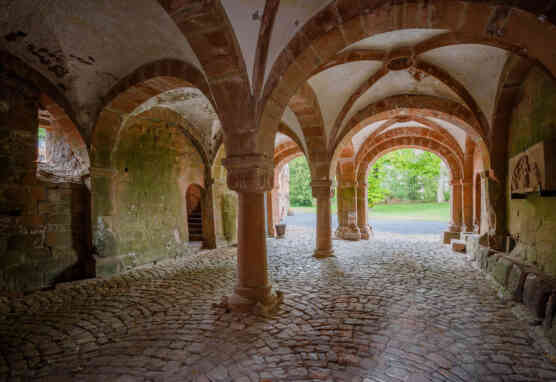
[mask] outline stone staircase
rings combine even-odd
[[[201,241],[203,240],[202,231],[202,217],[201,210],[197,209],[191,213],[188,217],[189,240],[190,242]]]

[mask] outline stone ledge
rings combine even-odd
[[[469,253],[483,272],[499,287],[499,296],[506,296],[516,302],[522,303],[524,309],[537,319],[543,321],[544,334],[552,344],[556,347],[556,280],[532,267],[524,264],[508,254],[497,252],[478,244],[478,238],[471,237],[466,240],[469,244]]]

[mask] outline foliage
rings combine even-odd
[[[402,200],[423,201],[430,201],[435,200],[438,186],[438,180],[442,163],[441,159],[430,152],[412,149],[401,149],[389,153],[378,159],[369,172],[368,185],[369,183],[369,203],[371,207],[386,198],[390,197]]]
[[[311,178],[310,170],[305,157],[299,157],[289,162],[290,180],[290,202],[291,206],[312,206],[312,192],[310,184]]]
[[[383,186],[384,179],[387,173],[384,170],[386,160],[384,156],[378,159],[369,172],[368,177],[368,200],[369,208],[371,208],[377,203],[381,202],[390,193]]]

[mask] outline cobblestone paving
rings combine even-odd
[[[269,239],[269,266],[275,286],[285,293],[285,302],[277,316],[271,319],[231,313],[211,305],[233,289],[235,274],[235,249],[224,249],[201,253],[194,259],[173,261],[133,271],[107,281],[91,280],[17,299],[5,299],[0,302],[0,380],[97,381],[369,381],[556,381],[556,365],[547,360],[529,337],[527,323],[517,320],[511,312],[511,305],[500,301],[488,283],[462,255],[455,254],[429,237],[380,236],[369,242],[334,241],[336,257],[319,261],[311,257],[314,240],[312,232],[289,228],[288,238],[281,240]]]

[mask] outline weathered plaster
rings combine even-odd
[[[308,19],[331,2],[331,0],[282,0],[277,12],[271,39],[269,45],[267,66],[265,72],[265,81],[274,63],[281,52],[286,46],[292,38],[303,26]]]
[[[255,59],[255,55],[261,22],[262,17],[265,5],[265,0],[237,0],[235,1],[222,1],[222,4],[234,29],[237,38],[244,58],[251,87],[253,87],[253,74]]]
[[[462,44],[438,48],[429,51],[418,56],[418,58],[435,65],[445,70],[454,78],[466,87],[468,91],[474,98],[483,112],[491,123],[492,120],[500,76],[505,63],[509,55],[507,51],[491,46],[472,44]]]
[[[402,29],[395,31],[377,34],[359,41],[346,47],[343,51],[362,49],[369,49],[389,51],[399,48],[410,47],[446,32],[446,30],[440,29]]]
[[[417,94],[434,96],[449,99],[461,103],[462,101],[453,90],[437,79],[431,76],[425,76],[419,80],[405,69],[401,71],[391,71],[379,80],[370,88],[354,103],[343,122],[342,127],[360,110],[368,105],[379,101],[390,96],[406,94]]]
[[[4,47],[13,54],[23,59],[61,88],[73,102],[79,105],[96,105],[112,86],[120,79],[142,64],[165,58],[174,58],[183,60],[202,70],[201,66],[189,43],[183,36],[176,25],[158,3],[150,0],[137,0],[133,2],[133,17],[130,17],[130,6],[127,2],[99,1],[45,0],[22,0],[13,1],[3,5],[3,11],[0,17],[0,35],[5,36],[11,33],[20,31],[25,35],[12,41],[4,41]]]
[[[308,80],[309,83],[313,88],[319,102],[324,121],[324,124],[327,136],[329,136],[334,123],[344,104],[354,92],[358,89],[361,84],[378,71],[383,62],[375,61],[359,61],[336,66],[319,73]]]

